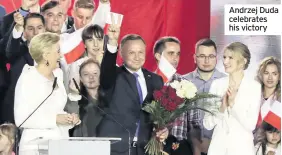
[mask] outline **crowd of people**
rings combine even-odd
[[[1,28],[0,39],[0,101],[1,105],[0,146],[0,155],[11,155],[15,151],[21,155],[39,155],[38,144],[32,142],[38,138],[51,139],[73,137],[118,137],[123,139],[119,142],[111,145],[111,155],[123,155],[129,152],[133,155],[146,155],[144,148],[155,130],[159,140],[164,145],[163,150],[165,154],[180,155],[281,155],[280,140],[281,123],[271,116],[273,108],[280,108],[281,96],[281,63],[279,59],[274,57],[267,57],[261,61],[256,77],[249,77],[245,73],[248,68],[253,52],[249,50],[248,46],[240,42],[233,42],[225,47],[223,57],[224,73],[216,69],[218,55],[216,43],[208,38],[200,39],[195,46],[194,60],[197,68],[189,73],[182,75],[176,73],[170,78],[170,82],[183,79],[188,80],[195,84],[199,93],[210,93],[220,97],[210,101],[215,105],[208,109],[211,113],[196,109],[184,113],[178,118],[178,122],[172,128],[154,129],[149,114],[141,110],[144,105],[153,100],[153,92],[161,88],[165,84],[161,76],[143,68],[146,58],[146,42],[139,34],[128,34],[120,37],[121,19],[119,14],[117,21],[111,15],[111,23],[104,32],[107,14],[110,14],[110,0],[100,0],[98,9],[92,0],[75,0],[71,16],[67,16],[67,11],[71,6],[71,0],[48,0],[40,6],[38,0],[22,0],[22,6],[13,12],[4,16],[0,23]],[[176,70],[180,61],[181,49],[181,41],[175,37],[165,35],[155,42],[153,50],[156,61],[158,64],[163,56]],[[119,52],[124,63],[118,67],[116,60]],[[15,140],[18,129],[22,130],[19,143]],[[71,46],[76,40],[78,46]],[[130,143],[128,136],[128,130],[130,134]]]

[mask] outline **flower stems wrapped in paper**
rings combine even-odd
[[[168,128],[172,127],[175,119],[185,112],[192,109],[201,109],[206,111],[210,104],[202,102],[197,102],[198,100],[217,97],[215,95],[204,93],[198,95],[196,86],[192,83],[186,80],[180,81],[174,81],[167,86],[163,86],[161,90],[158,90],[153,93],[154,99],[151,103],[147,104],[143,107],[143,110],[150,113],[151,119],[153,123],[156,130],[154,132],[152,137],[148,143],[145,147],[146,151],[149,155],[158,155],[163,154],[163,145],[156,136],[156,132],[164,128]]]

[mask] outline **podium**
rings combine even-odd
[[[33,141],[32,143],[37,144],[39,153],[43,155],[110,155],[111,153],[111,144],[121,141],[121,138],[112,138],[92,137],[73,137],[61,139],[51,139],[46,140],[46,139],[40,137]]]

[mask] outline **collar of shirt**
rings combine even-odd
[[[144,78],[144,76],[141,68],[136,72],[134,72],[129,69],[124,65],[125,68],[127,68],[125,69],[131,73],[131,74],[136,73],[138,74],[140,78]]]
[[[210,79],[214,79],[220,77],[221,73],[216,69],[214,69],[214,71]],[[198,71],[198,69],[195,69],[193,72],[193,78],[195,78],[202,79]]]
[[[148,92],[147,89],[147,88],[146,82],[143,72],[141,67],[137,72],[133,72],[124,65],[124,66],[126,69],[127,70],[131,73],[131,74],[136,73],[140,76],[138,76],[138,81],[141,87],[143,97],[143,101],[146,97]]]
[[[66,19],[62,26],[61,32],[63,33],[63,32],[67,31],[68,17],[66,17]]]

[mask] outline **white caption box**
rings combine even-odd
[[[279,5],[249,5],[229,4],[224,6],[224,29],[225,35],[281,35],[282,31],[282,25],[281,6]]]

